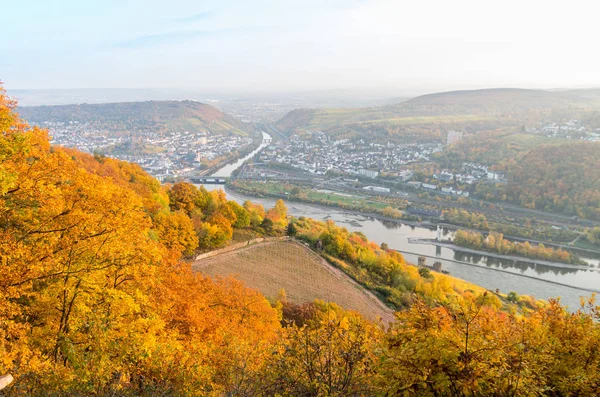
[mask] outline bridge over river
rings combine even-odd
[[[208,184],[221,185],[225,185],[229,177],[218,177],[212,176],[208,177],[204,176],[193,177],[194,176],[186,178],[188,181],[194,184]]]
[[[423,227],[380,220],[369,216],[342,209],[294,202],[287,202],[290,214],[297,217],[304,216],[324,221],[330,219],[351,231],[359,231],[378,244],[385,242],[393,249],[400,251],[409,262],[418,263],[418,256],[424,256],[443,263],[443,268],[449,271],[452,276],[458,277],[492,290],[499,289],[505,293],[513,291],[543,299],[560,296],[562,303],[568,305],[572,311],[579,308],[579,296],[589,296],[592,290],[597,290],[600,283],[600,257],[581,253],[579,257],[591,264],[590,268],[567,268],[559,266],[500,259],[487,255],[473,254],[450,248],[431,245],[411,244],[408,238],[429,239],[436,239],[436,231]],[[198,176],[198,179],[214,179],[205,183],[208,190],[220,189],[222,184],[233,171],[265,147],[264,142],[256,151],[240,160],[221,169],[210,176]],[[275,205],[276,198],[262,197],[251,197],[234,191],[227,191],[228,199],[236,200],[240,204],[247,200],[257,203],[269,208]],[[444,238],[453,238],[453,231],[444,228],[443,233]]]

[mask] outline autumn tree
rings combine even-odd
[[[585,235],[585,237],[590,243],[595,244],[600,244],[600,227],[596,227],[591,229],[586,230]]]
[[[121,326],[127,323],[130,331],[136,333],[144,320],[149,325],[153,320],[144,319],[139,292],[144,290],[146,277],[151,277],[163,249],[151,239],[150,231],[152,224],[144,208],[142,198],[128,187],[115,184],[112,180],[89,172],[63,150],[50,147],[46,131],[29,127],[19,120],[13,109],[14,105],[1,94],[0,99],[0,138],[2,191],[0,198],[0,255],[2,259],[2,277],[0,281],[0,349],[2,353],[0,372],[14,372],[17,386],[25,388],[25,394],[44,389],[48,391],[77,380],[82,387],[93,387],[110,377],[114,367],[106,358],[112,356],[117,363],[125,357],[126,345],[118,348],[113,342],[128,333]],[[128,346],[146,342],[144,335],[136,341],[128,340]],[[94,376],[89,371],[95,367]],[[29,378],[21,378],[29,372]]]
[[[250,216],[250,225],[254,227],[258,227],[263,222],[265,215],[265,211],[263,206],[259,204],[255,204],[249,201],[244,201],[243,206],[248,212]]]
[[[118,161],[84,155],[50,146],[46,131],[22,123],[14,111],[15,104],[2,94],[0,99],[0,251],[2,276],[0,280],[0,373],[11,373],[16,379],[8,391],[12,395],[42,396],[51,395],[176,395],[237,393],[255,386],[258,372],[280,326],[278,316],[264,297],[233,280],[215,282],[195,275],[177,260],[182,252],[191,252],[198,241],[190,219],[183,209],[171,212],[161,188],[136,167],[121,167]],[[230,222],[219,212],[210,221],[230,227]]]
[[[155,221],[155,226],[159,240],[167,247],[183,253],[185,255],[192,255],[199,244],[199,240],[194,229],[192,221],[182,209],[171,213],[162,213],[157,215]]]
[[[206,206],[206,202],[202,200],[202,195],[194,185],[186,182],[178,182],[170,187],[168,193],[171,209],[175,211],[181,210],[189,216],[193,214],[196,209],[201,210]]]
[[[277,233],[282,233],[286,228],[288,223],[287,214],[287,208],[283,200],[279,199],[273,208],[269,209],[265,215],[265,219],[267,219],[271,222],[273,231]]]
[[[399,210],[390,206],[388,206],[384,208],[382,213],[383,213],[384,216],[393,218],[397,219],[402,217],[403,213]]]
[[[513,316],[498,313],[485,304],[486,296],[482,296],[459,299],[447,307],[430,307],[418,300],[407,312],[397,312],[398,321],[386,336],[386,348],[383,353],[383,377],[385,385],[391,394],[405,393],[411,395],[433,396],[440,395],[461,396],[470,395],[493,396],[518,395],[529,395],[540,389],[535,380],[535,376],[528,364],[532,353],[524,348],[533,343],[520,321]]]
[[[295,320],[288,325],[284,331],[282,339],[269,366],[274,374],[274,382],[268,394],[285,395],[326,396],[355,396],[372,395],[377,392],[373,381],[377,374],[374,371],[374,349],[381,332],[377,327],[362,319],[359,315],[344,311],[334,304],[317,303],[299,307],[295,310],[288,310],[288,313],[294,313]]]

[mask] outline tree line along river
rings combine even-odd
[[[418,256],[425,256],[429,266],[435,261],[441,261],[444,270],[449,271],[451,275],[479,285],[491,290],[497,289],[505,293],[513,291],[543,299],[561,297],[561,302],[571,309],[579,308],[580,296],[589,296],[594,291],[600,292],[600,259],[587,254],[578,255],[592,266],[586,268],[567,265],[543,265],[526,262],[498,259],[491,256],[465,253],[457,249],[410,243],[408,238],[431,239],[436,238],[436,231],[423,227],[382,220],[354,212],[333,208],[294,202],[286,202],[289,214],[298,217],[302,216],[319,220],[331,220],[351,231],[359,231],[378,244],[385,242],[389,247],[402,253],[408,262],[417,263]],[[247,200],[262,204],[267,208],[274,207],[276,199],[251,197],[226,188],[228,199],[242,203]],[[267,145],[264,140],[262,144],[254,151],[242,159],[215,172],[213,176],[227,177],[246,160],[252,157]],[[443,229],[444,239],[450,238],[454,235],[451,230]],[[207,190],[222,189],[220,185],[204,185]],[[269,134],[263,133],[263,138],[270,138]]]

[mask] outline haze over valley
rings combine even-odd
[[[537,1],[490,4],[468,0],[407,3],[384,0],[313,2],[236,1],[90,2],[29,0],[7,4],[0,42],[0,308],[0,394],[10,396],[575,396],[600,396],[600,307],[595,295],[600,293],[600,63],[595,47],[598,5],[584,0],[565,4]]]

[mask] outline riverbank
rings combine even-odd
[[[543,244],[547,247],[591,254],[596,255],[600,257],[600,248],[596,250],[597,249],[582,248],[577,246],[567,245],[552,242],[514,236],[508,235],[503,235],[505,239],[514,242],[527,242],[538,245]],[[491,231],[485,230],[475,229],[455,224],[443,222],[435,223],[446,229],[455,231],[458,230],[463,230],[471,232],[485,233],[486,234]]]
[[[399,218],[387,217],[379,213],[362,211],[336,206],[330,206],[320,203],[302,200],[286,195],[267,193],[261,193],[261,195],[256,195],[241,189],[236,189],[234,185],[227,184],[224,188],[225,192],[228,193],[232,192],[252,197],[261,198],[283,199],[289,202],[295,202],[305,204],[325,210],[333,208],[343,211],[350,214],[374,218],[378,220],[416,227],[424,227],[434,230],[437,226],[437,224],[429,221],[412,221]]]
[[[201,176],[211,176],[227,166],[234,164],[260,148],[261,144],[263,143],[264,139],[261,134],[260,140],[254,139],[252,143],[249,147],[245,147],[235,156],[222,161],[217,164],[199,172],[198,174]]]
[[[416,245],[408,243],[408,238],[434,239],[436,235],[435,229],[437,225],[427,222],[406,222],[361,212],[312,204],[306,204],[301,201],[288,203],[289,213],[297,217],[304,217],[325,221],[330,219],[350,231],[362,233],[378,244],[387,243],[390,248],[405,254],[407,261],[416,264],[419,256],[427,256],[443,263],[443,268],[449,271],[453,277],[459,278],[493,291],[497,289],[505,292],[514,291],[521,295],[528,295],[543,299],[561,297],[562,302],[575,310],[579,307],[580,297],[595,291],[600,283],[600,272],[529,264],[521,262],[507,261],[476,255],[463,255],[451,249],[427,245]],[[225,187],[225,191],[230,199],[242,203],[247,200],[264,205],[266,209],[274,206],[277,198],[249,196]],[[221,186],[207,185],[209,189],[221,189]],[[595,266],[600,267],[596,259],[590,259]]]
[[[489,230],[482,230],[470,228],[466,228],[463,226],[444,222],[420,221],[412,221],[401,218],[388,217],[376,212],[361,211],[356,209],[347,208],[337,205],[329,205],[309,200],[304,200],[293,196],[266,192],[257,193],[244,189],[238,188],[231,184],[227,184],[225,188],[237,193],[257,198],[266,197],[277,199],[283,199],[290,202],[296,202],[311,205],[322,209],[335,208],[353,214],[371,217],[383,221],[406,225],[416,227],[423,227],[431,229],[435,229],[439,226],[451,231],[464,230],[486,234],[490,232]],[[582,252],[594,255],[600,257],[600,250],[583,249],[576,247],[563,245],[547,241],[527,239],[508,235],[503,235],[507,240],[521,242],[529,242],[536,245],[543,244],[548,247],[558,248],[570,251]]]
[[[513,255],[505,255],[481,250],[477,250],[456,245],[451,242],[439,241],[431,239],[409,239],[409,243],[414,244],[425,244],[448,248],[457,251],[471,254],[491,257],[499,259],[530,263],[555,267],[559,267],[577,270],[587,270],[600,271],[598,268],[589,266],[583,266],[551,261],[541,259],[524,257]]]
[[[449,270],[452,276],[462,279],[490,290],[514,291],[522,295],[535,296],[544,300],[560,296],[563,302],[575,310],[579,307],[580,297],[595,291],[600,283],[600,273],[570,268],[559,268],[491,258],[486,256],[466,254],[462,259],[459,251],[431,245],[410,245],[408,238],[419,238],[430,239],[435,238],[437,224],[444,226],[445,230],[464,229],[464,227],[443,222],[417,221],[386,217],[379,214],[353,210],[336,206],[323,205],[290,199],[289,195],[263,195],[247,194],[227,186],[207,185],[208,190],[224,189],[229,198],[242,204],[246,199],[261,204],[268,208],[274,206],[277,199],[282,198],[289,202],[289,213],[297,217],[305,217],[325,221],[330,219],[351,231],[361,232],[378,244],[387,243],[389,247],[406,254],[408,262],[417,263],[418,256],[426,256],[442,262],[445,269]],[[218,176],[227,176],[227,171],[232,171],[251,158],[252,154],[220,171]],[[581,255],[584,260],[600,269],[600,256],[588,257]]]
[[[593,293],[600,293],[600,289],[596,289],[583,287],[575,287],[571,285],[551,280],[541,279],[540,278],[524,274],[520,274],[519,277],[527,278],[532,280],[541,281],[553,284],[558,286],[570,288],[574,290],[578,290],[585,291]],[[435,260],[439,260],[440,258],[436,256],[419,253],[403,250],[395,250],[402,254],[407,254],[417,256],[422,256],[426,258]],[[452,259],[444,258],[443,260],[445,261],[477,268],[481,268],[482,266],[469,262]],[[511,271],[498,268],[486,267],[486,270],[489,270],[506,274],[511,275],[515,275],[515,273]]]
[[[308,189],[301,184],[292,189],[285,187],[290,180],[282,179],[278,181],[272,180],[267,181],[242,178],[231,180],[230,186],[240,192],[250,195],[261,195],[273,197],[277,196],[291,200],[301,201],[310,204],[317,204],[345,209],[367,212],[377,213],[394,218],[400,219],[403,210],[407,205],[407,201],[402,198],[395,198],[369,195],[364,193],[364,191],[351,193],[343,193],[326,189],[318,189],[314,188]]]

